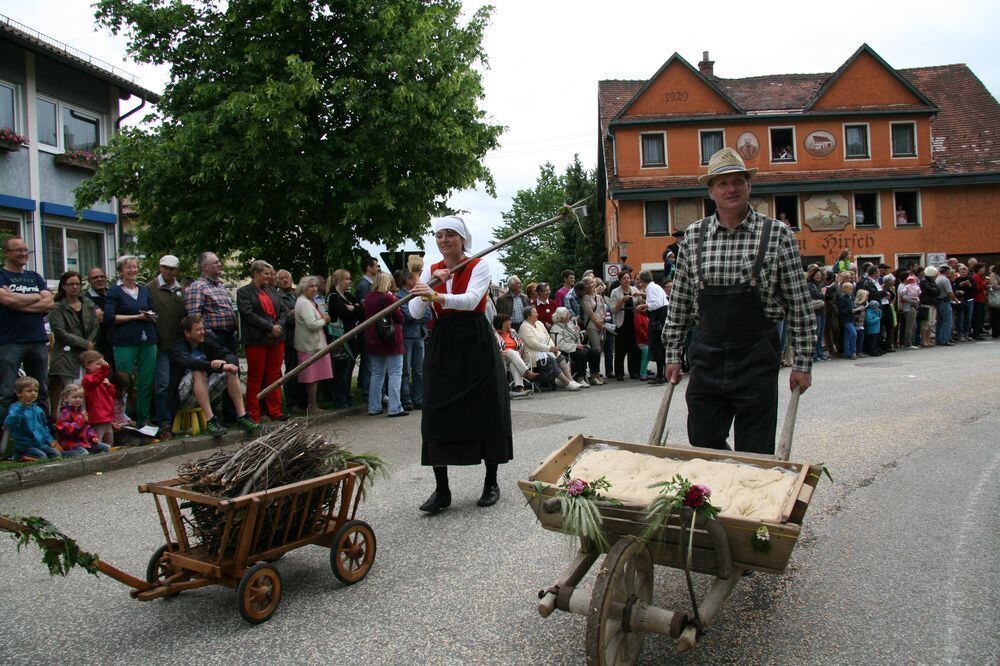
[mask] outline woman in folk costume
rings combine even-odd
[[[491,278],[490,266],[485,259],[475,259],[454,274],[451,269],[465,260],[473,239],[461,217],[450,216],[434,220],[435,239],[443,260],[425,267],[412,292],[421,298],[409,301],[410,314],[418,320],[430,303],[438,315],[425,352],[422,424],[422,464],[434,467],[436,489],[420,509],[433,515],[451,505],[447,465],[486,465],[483,493],[477,504],[483,507],[492,506],[499,498],[497,467],[513,458],[511,420],[504,368],[492,328],[484,315]],[[442,282],[432,289],[426,283],[434,275]]]

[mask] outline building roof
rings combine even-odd
[[[9,40],[25,48],[77,69],[115,86],[120,90],[144,99],[152,103],[157,103],[160,99],[159,94],[142,87],[135,76],[121,69],[63,43],[5,16],[0,15],[0,36]]]
[[[795,172],[761,172],[754,178],[757,184],[786,181],[805,182],[812,180],[869,179],[978,173],[1000,173],[1000,105],[965,63],[894,70],[933,107],[912,105],[885,107],[862,107],[858,110],[904,112],[913,111],[936,112],[931,121],[933,167]],[[764,112],[817,117],[833,115],[832,111],[806,111],[841,68],[836,73],[770,75],[732,79],[710,77],[746,114],[743,119],[748,120]],[[620,179],[615,176],[609,126],[648,81],[606,80],[599,82],[599,123],[609,189],[613,191],[690,187],[696,185],[693,175],[658,178],[636,178]],[[677,121],[675,116],[628,116],[628,120],[649,121]],[[716,114],[684,116],[695,123],[701,117],[719,119]]]

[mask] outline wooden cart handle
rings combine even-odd
[[[674,390],[676,385],[668,381],[656,418],[653,429],[648,442],[648,446],[665,446],[664,435],[667,417]]]
[[[801,392],[801,388],[797,386],[792,389],[783,425],[778,447],[775,456],[778,460],[789,461],[791,447],[794,431],[798,405]]]

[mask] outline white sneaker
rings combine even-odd
[[[576,382],[580,385],[581,388],[590,388],[592,384],[588,383],[585,379],[581,379]]]
[[[580,389],[581,388],[581,384],[580,384],[575,381],[571,381],[566,387],[568,391],[576,391]]]

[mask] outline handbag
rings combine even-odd
[[[825,307],[825,301],[821,299],[813,299],[811,303],[812,303],[812,309],[815,311],[823,310]]]
[[[1000,287],[995,287],[990,290],[988,294],[987,303],[990,308],[996,308],[1000,309]]]

